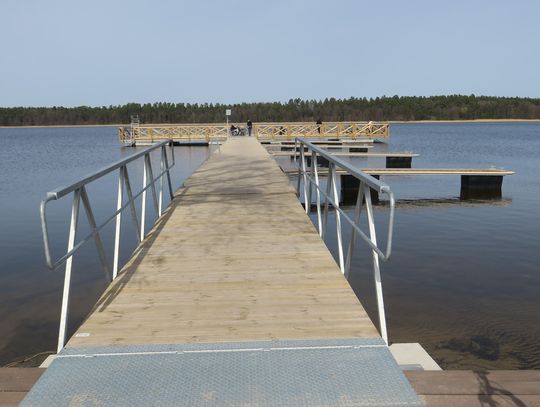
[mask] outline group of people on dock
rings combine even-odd
[[[247,134],[250,138],[252,135],[252,131],[253,125],[252,121],[248,119],[246,123],[246,128],[242,128],[233,124],[231,124],[230,129],[230,135],[236,136],[245,135],[247,129]],[[317,131],[320,135],[321,131],[322,121],[323,120],[319,119],[316,122],[317,127]],[[285,128],[281,125],[279,133],[280,135],[284,135],[285,133]]]
[[[246,135],[245,134],[247,129],[248,136],[252,136],[252,130],[253,124],[251,120],[248,120],[246,124],[246,128],[245,129],[238,126],[238,127],[233,124],[231,124],[230,130],[230,134],[234,136]]]

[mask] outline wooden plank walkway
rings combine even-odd
[[[176,195],[171,209],[106,291],[86,320],[69,341],[67,347],[143,344],[342,338],[380,338],[377,331],[306,214],[303,210],[286,176],[257,140],[249,138],[232,138],[192,175]]]

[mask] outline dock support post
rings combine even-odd
[[[368,151],[368,149],[364,147],[349,147],[349,152],[356,152],[367,153]]]
[[[341,177],[341,202],[345,205],[351,205],[355,204],[358,193],[360,186],[360,181],[352,175],[348,174],[342,174]],[[371,201],[375,204],[379,204],[379,196],[378,192],[370,188]],[[379,175],[374,175],[373,178],[379,179]]]
[[[329,167],[329,160],[323,157],[319,157],[318,159],[318,163],[319,163],[321,167]]]
[[[412,157],[403,157],[387,156],[386,159],[386,168],[411,168],[412,166]]]
[[[503,176],[499,175],[461,175],[461,184],[460,199],[500,199],[502,196],[502,188]]]

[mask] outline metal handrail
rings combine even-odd
[[[386,261],[391,256],[395,206],[395,201],[393,193],[388,185],[356,168],[349,163],[316,146],[303,138],[295,138],[294,155],[296,161],[300,160],[298,168],[297,193],[300,197],[300,183],[303,178],[303,194],[305,210],[309,214],[313,192],[315,186],[318,231],[323,240],[326,235],[329,204],[333,206],[336,212],[336,230],[338,245],[339,266],[343,274],[348,278],[357,235],[366,242],[372,251],[373,268],[378,308],[380,332],[384,340],[388,342],[379,260]],[[337,186],[337,177],[336,166],[359,180],[359,186],[353,219],[340,207]],[[390,212],[389,216],[386,247],[384,252],[378,247],[374,220],[371,190],[388,196]],[[320,186],[317,159],[318,155],[328,161],[328,179],[325,192]],[[346,257],[344,256],[341,221],[343,217],[351,227],[351,236]],[[361,211],[365,205],[369,231],[367,235],[359,226]],[[306,165],[305,152],[306,148],[311,151],[311,162],[309,173]],[[321,194],[325,198],[323,210],[321,208]],[[298,149],[300,150],[299,159],[295,153]]]
[[[129,207],[139,242],[143,242],[145,235],[146,192],[151,189],[155,210],[157,214],[156,221],[163,215],[163,176],[167,178],[168,189],[171,201],[173,194],[170,170],[175,164],[173,145],[170,141],[163,141],[140,152],[118,161],[67,186],[48,192],[40,207],[40,214],[46,262],[49,269],[54,271],[66,263],[58,343],[58,353],[62,350],[65,345],[72,265],[73,257],[76,251],[93,238],[95,243],[103,270],[110,280],[114,280],[118,276],[122,212]],[[46,212],[48,203],[54,200],[58,200],[73,192],[70,227],[68,241],[68,247],[66,253],[57,260],[53,260],[51,253]],[[117,205],[116,211],[104,222],[98,226],[95,220],[86,189],[86,185],[116,170],[119,170]],[[113,271],[111,276],[100,234],[101,230],[114,219],[116,220],[113,266]],[[143,178],[143,185],[141,190],[134,194],[132,190],[127,167],[128,164],[140,158],[144,159]],[[89,234],[76,243],[76,237],[81,199],[83,204],[91,230]],[[157,149],[161,149],[160,172],[154,178],[150,153]],[[134,200],[142,195],[140,223],[137,217]],[[171,154],[172,159],[170,165],[166,147],[171,144]],[[156,191],[156,184],[159,180],[159,191]],[[124,204],[124,194],[128,196]]]

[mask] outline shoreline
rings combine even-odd
[[[448,120],[419,120],[403,121],[397,120],[381,121],[376,123],[403,124],[424,124],[469,123],[540,123],[540,119],[472,119],[466,120],[462,119],[456,120]],[[106,127],[123,127],[131,125],[129,124],[84,124],[62,125],[40,125],[8,126],[0,126],[1,129],[8,128],[79,128]],[[156,125],[155,126],[171,125],[198,124],[197,123],[146,123],[142,126]],[[217,124],[224,124],[222,123],[214,123]]]

